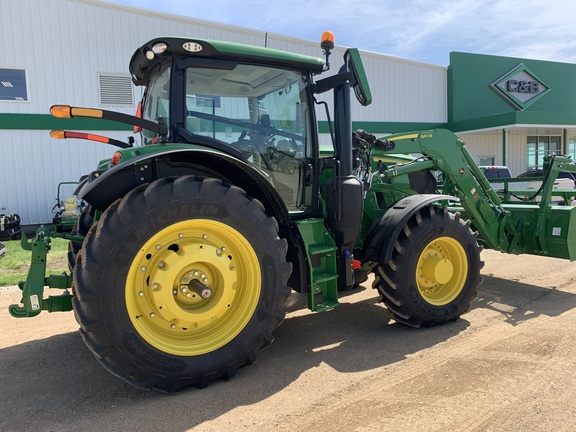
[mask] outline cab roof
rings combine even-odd
[[[323,71],[325,63],[324,59],[292,53],[279,50],[230,42],[192,38],[170,37],[154,38],[136,50],[130,61],[129,68],[135,85],[146,85],[149,71],[156,65],[174,56],[182,56],[202,58],[215,58],[225,60],[231,60],[253,62],[305,70],[315,74]],[[158,48],[165,43],[165,49],[160,54]]]

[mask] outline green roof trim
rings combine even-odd
[[[133,126],[101,119],[89,118],[58,118],[54,117],[49,114],[26,114],[0,113],[0,130],[73,130],[80,131],[84,130],[93,131],[133,131]]]
[[[453,132],[460,132],[503,127],[517,125],[532,125],[563,126],[576,127],[576,114],[563,112],[562,113],[546,112],[521,111],[510,112],[460,121],[449,122],[446,127]]]
[[[353,121],[352,126],[353,131],[360,129],[364,130],[370,133],[375,133],[379,134],[386,133],[396,133],[417,130],[427,130],[441,128],[446,128],[446,123],[412,122],[384,122],[362,121]],[[330,132],[327,120],[318,122],[319,133],[328,133]]]

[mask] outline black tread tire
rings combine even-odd
[[[272,331],[284,320],[285,314],[283,307],[291,291],[286,283],[292,267],[286,261],[287,241],[278,237],[278,226],[275,219],[267,216],[261,203],[248,197],[243,190],[212,178],[207,179],[190,176],[185,176],[175,179],[161,179],[135,189],[109,207],[103,214],[98,223],[91,227],[78,258],[74,275],[74,286],[77,294],[73,301],[74,310],[84,342],[107,370],[136,387],[171,392],[180,390],[184,386],[191,385],[203,387],[216,378],[230,379],[240,367],[254,363],[258,351],[273,341]],[[259,259],[262,282],[261,290],[256,309],[238,335],[224,346],[204,354],[193,356],[178,356],[163,352],[146,342],[139,334],[131,322],[126,309],[125,286],[128,271],[138,249],[155,233],[175,223],[196,218],[213,219],[233,227],[249,241]],[[222,219],[208,214],[206,208],[221,209]]]
[[[87,205],[82,212],[77,220],[74,224],[71,233],[77,235],[86,236],[94,221],[95,210],[91,205]],[[75,265],[78,253],[82,247],[82,243],[70,241],[68,245],[67,260],[68,258],[68,267],[71,272],[73,272]]]
[[[453,321],[469,310],[471,301],[477,297],[477,288],[482,280],[480,273],[483,263],[480,259],[481,248],[477,242],[478,233],[474,233],[469,229],[470,221],[465,222],[460,219],[459,213],[453,214],[447,210],[432,206],[427,206],[422,208],[407,222],[396,241],[390,260],[385,264],[377,264],[374,268],[375,278],[372,286],[380,292],[380,300],[392,314],[395,320],[412,327],[429,327]],[[468,264],[468,273],[461,291],[453,300],[442,306],[432,305],[420,294],[416,281],[416,267],[420,254],[431,241],[442,236],[457,240],[464,249]]]

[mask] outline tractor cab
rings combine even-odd
[[[177,38],[163,38],[150,41],[135,52],[130,63],[130,70],[135,84],[147,87],[139,111],[143,119],[166,126],[166,136],[147,129],[141,131],[142,144],[147,145],[161,142],[190,144],[225,153],[254,167],[275,188],[291,215],[310,215],[317,209],[313,201],[318,184],[315,180],[321,171],[314,95],[353,81],[356,93],[363,104],[370,104],[370,95],[357,51],[348,51],[345,57],[346,63],[340,73],[314,84],[313,76],[327,71],[327,60],[256,47],[243,47],[243,54],[239,55],[237,45],[219,41],[194,40]],[[335,109],[336,123],[347,128],[340,134],[336,131],[336,157],[343,157],[346,165],[350,165],[351,137],[349,112],[339,102]],[[328,58],[331,48],[329,35],[324,34],[322,46]]]
[[[146,85],[140,113],[144,119],[166,125],[168,133],[165,141],[169,143],[185,143],[211,149],[224,153],[253,167],[276,189],[290,213],[311,213],[313,201],[311,174],[317,149],[316,121],[313,109],[312,75],[323,70],[324,62],[320,59],[282,53],[277,57],[271,57],[270,50],[253,47],[243,57],[233,51],[233,45],[215,41],[194,41],[172,38],[151,41],[134,54],[130,66],[135,83]],[[142,130],[141,138],[144,145],[157,143],[161,138],[158,134],[148,130]]]

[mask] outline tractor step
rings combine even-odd
[[[323,219],[309,219],[296,222],[305,245],[306,253],[309,264],[309,275],[310,283],[308,301],[308,306],[311,311],[323,311],[333,309],[339,305],[338,298],[337,248],[332,237],[325,227]]]

